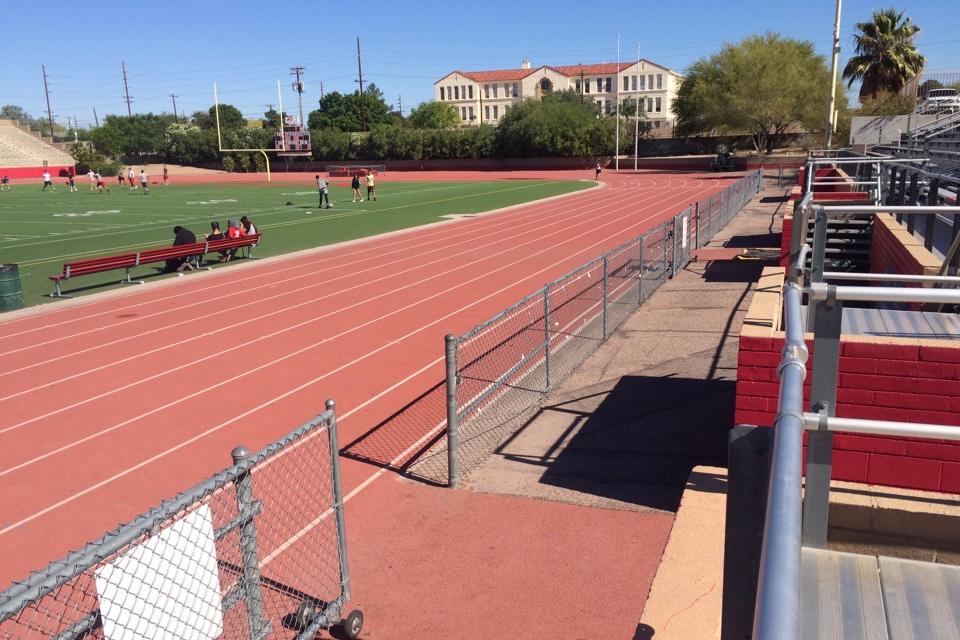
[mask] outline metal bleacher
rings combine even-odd
[[[53,166],[74,165],[74,160],[70,154],[57,148],[51,144],[22,129],[15,121],[0,120],[0,168],[37,167],[46,165]]]

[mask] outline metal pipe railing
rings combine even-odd
[[[803,290],[808,295],[810,302],[831,299],[849,301],[925,303],[960,304],[960,290],[911,287],[863,287],[830,285],[822,282],[813,282]]]
[[[960,442],[960,426],[897,422],[821,416],[819,413],[804,413],[805,426],[807,430],[825,429],[830,431],[879,435],[951,440]]]
[[[779,405],[774,427],[773,458],[771,468],[753,632],[753,637],[765,640],[795,640],[799,639],[800,574],[802,507],[802,460],[804,421],[803,414],[803,381],[806,375],[807,348],[804,339],[801,309],[802,291],[797,283],[786,283],[784,289],[786,339],[778,372],[781,381]]]
[[[960,276],[939,276],[896,274],[864,273],[845,272],[823,272],[823,279],[841,280],[874,281],[905,282],[951,284],[960,284]]]

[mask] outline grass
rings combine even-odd
[[[62,179],[55,181],[57,192],[40,192],[40,185],[15,185],[11,191],[0,192],[0,263],[18,265],[25,307],[50,302],[53,284],[48,277],[62,272],[64,262],[171,245],[176,224],[193,230],[200,240],[215,219],[225,231],[228,218],[249,216],[264,235],[254,254],[262,258],[438,222],[445,216],[478,213],[590,188],[592,181],[426,182],[379,182],[376,202],[351,203],[348,188],[333,187],[330,194],[334,209],[319,209],[317,190],[309,185],[152,185],[147,196],[139,190],[111,186],[112,194],[90,191],[85,181],[77,181],[79,192],[71,194]],[[123,270],[74,278],[62,283],[63,291],[79,295],[117,288]],[[134,277],[147,280],[170,277],[159,274],[154,264],[131,270]]]

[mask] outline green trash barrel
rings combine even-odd
[[[15,310],[23,308],[23,300],[18,265],[14,264],[0,264],[0,312]]]

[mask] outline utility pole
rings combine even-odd
[[[398,106],[399,112],[402,117],[402,112],[403,111],[402,106],[402,95],[398,95]]]
[[[173,114],[175,119],[175,123],[178,123],[177,111],[175,99],[177,96],[173,94],[170,94],[171,99],[172,97],[173,103]]]
[[[830,93],[827,122],[825,129],[825,149],[829,150],[831,146],[832,136],[835,120],[836,87],[837,81],[837,75],[838,55],[840,51],[840,45],[839,41],[840,33],[841,5],[841,0],[837,0],[836,7],[836,15],[834,31]]]
[[[75,142],[78,142],[77,127],[77,118],[75,114],[74,115],[73,119],[74,125],[74,132]]]
[[[126,99],[128,110],[128,116],[132,117],[131,100],[131,96],[129,95],[129,91],[126,72],[125,69],[125,64],[122,60],[123,78],[124,82]]]
[[[52,140],[54,134],[53,131],[53,116],[50,105],[49,94],[47,79],[47,75],[45,71],[45,65],[42,65],[42,70],[44,79],[44,83],[47,106],[48,118],[50,129],[50,136]]]
[[[357,36],[358,66],[360,93],[361,118],[362,122],[362,132],[366,132],[365,109],[362,70],[360,48],[360,40]]]
[[[295,74],[297,79],[293,86],[294,90],[298,92],[299,108],[299,121],[301,126],[304,126],[302,102],[302,94],[304,93],[305,87],[300,79],[301,73],[305,70],[304,67],[297,66],[292,68],[291,69],[292,74]]]
[[[97,128],[99,127],[99,123],[97,115],[96,108],[93,108],[93,113],[95,121],[95,124]]]

